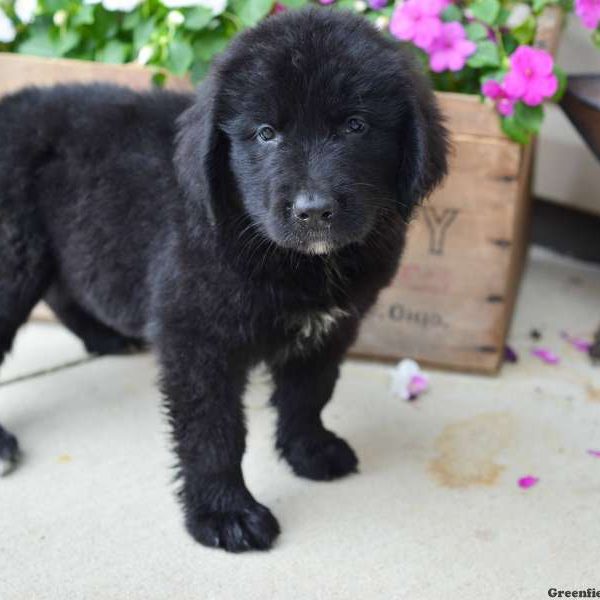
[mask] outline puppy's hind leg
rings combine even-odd
[[[18,328],[26,321],[33,307],[42,297],[52,277],[52,264],[46,237],[40,224],[34,208],[18,197],[14,202],[10,195],[1,196],[3,190],[0,188],[0,365],[11,348]],[[0,475],[10,471],[17,461],[19,452],[16,438],[0,426]]]
[[[50,288],[44,299],[64,325],[82,340],[87,351],[91,354],[104,355],[133,353],[141,350],[144,346],[143,341],[123,336],[93,317],[73,300],[57,281]]]

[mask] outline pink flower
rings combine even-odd
[[[409,0],[397,6],[391,18],[390,33],[400,40],[411,41],[418,47],[424,50],[428,50],[435,38],[441,33],[442,23],[440,19],[440,14],[449,3],[449,0]]]
[[[275,15],[286,11],[286,6],[278,2],[275,2],[272,9],[271,14]]]
[[[570,344],[578,351],[588,353],[593,343],[581,338],[573,336],[563,331],[561,333],[561,337]]]
[[[590,455],[596,458],[600,458],[600,450],[595,450],[591,449],[587,451],[589,455]]]
[[[333,4],[336,0],[319,0],[320,4],[325,5]]]
[[[489,80],[482,85],[482,91],[483,95],[495,101],[497,111],[503,116],[508,117],[513,115],[515,106],[516,100],[508,95],[502,84],[494,80]]]
[[[503,86],[509,97],[522,100],[526,104],[530,106],[536,106],[542,103],[544,99],[552,97],[558,89],[558,78],[553,74],[554,62],[552,56],[546,51],[528,46],[519,46],[511,57],[511,70],[505,78]]]
[[[600,0],[576,0],[575,7],[575,11],[577,15],[581,20],[584,27],[592,30],[597,28],[600,23]]]
[[[374,10],[379,10],[383,8],[388,4],[388,0],[368,0],[369,7]]]
[[[560,357],[555,353],[549,349],[545,348],[536,348],[531,351],[532,355],[540,359],[547,364],[551,364],[554,365],[560,363]]]
[[[530,475],[527,476],[523,477],[518,480],[518,485],[523,489],[528,489],[532,487],[538,483],[540,478]]]
[[[441,72],[446,70],[455,71],[459,71],[464,67],[468,57],[475,53],[477,47],[475,43],[467,39],[464,27],[459,22],[449,22],[441,25],[441,30],[439,34],[428,49],[430,56],[430,66],[433,72]]]

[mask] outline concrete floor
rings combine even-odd
[[[170,479],[167,427],[160,410],[152,357],[86,359],[77,340],[56,325],[32,323],[22,330],[14,352],[2,372],[0,391],[0,422],[18,435],[26,457],[18,470],[0,481],[0,596],[1,600],[306,599],[412,598],[417,600],[544,599],[549,588],[581,589],[600,584],[598,580],[600,461],[587,450],[600,450],[600,370],[558,336],[561,330],[589,337],[600,320],[600,270],[534,250],[526,274],[510,341],[521,357],[518,365],[507,364],[499,378],[431,372],[431,391],[412,404],[395,398],[389,392],[390,366],[348,361],[332,402],[325,414],[327,424],[351,442],[361,458],[361,474],[335,483],[320,484],[296,479],[272,450],[273,414],[267,405],[268,385],[257,375],[247,397],[250,436],[244,466],[251,492],[276,513],[284,532],[271,553],[232,556],[195,545],[184,532]],[[543,332],[542,342],[562,355],[560,366],[547,365],[529,355],[533,326]],[[516,481],[527,474],[539,477],[539,483],[526,491]]]

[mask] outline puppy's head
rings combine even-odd
[[[211,217],[216,222],[243,210],[263,236],[281,246],[310,254],[323,254],[365,239],[380,219],[398,212],[407,220],[415,204],[430,193],[446,173],[447,136],[431,89],[408,55],[394,43],[386,39],[364,19],[347,13],[320,9],[309,9],[270,17],[259,26],[239,36],[215,65],[206,82],[201,85],[196,104],[181,117],[176,162],[180,181],[191,199],[206,203]]]

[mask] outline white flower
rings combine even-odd
[[[154,54],[154,47],[147,45],[141,48],[136,58],[136,61],[138,64],[145,65],[151,60]]]
[[[404,400],[413,400],[426,390],[429,384],[428,378],[423,372],[416,361],[409,359],[404,359],[398,363],[392,374],[391,390],[394,395],[398,396]]]
[[[388,17],[384,15],[379,15],[375,20],[375,26],[378,30],[382,31],[386,29],[387,29],[388,26],[390,21],[389,17]]]
[[[368,7],[367,3],[363,0],[356,0],[354,3],[354,10],[361,13],[366,11]]]
[[[106,10],[111,11],[131,12],[141,4],[144,0],[102,0],[102,5]]]
[[[64,9],[56,12],[53,16],[53,23],[58,27],[62,27],[67,21],[68,17],[68,13]]]
[[[219,15],[227,8],[227,0],[161,0],[162,4],[168,8],[202,7],[211,10],[214,15]]]
[[[8,17],[4,11],[0,7],[0,42],[6,43],[10,43],[15,39],[16,35],[16,30],[13,23]]]
[[[179,11],[177,10],[173,10],[168,13],[167,17],[167,21],[171,26],[176,27],[181,25],[184,23],[185,19],[184,15]]]
[[[523,3],[520,3],[515,5],[510,14],[506,22],[506,26],[510,29],[515,29],[519,27],[527,21],[532,13],[531,7]]]
[[[37,0],[16,0],[14,7],[15,8],[15,12],[20,21],[27,24],[31,23],[34,19],[37,6]]]

